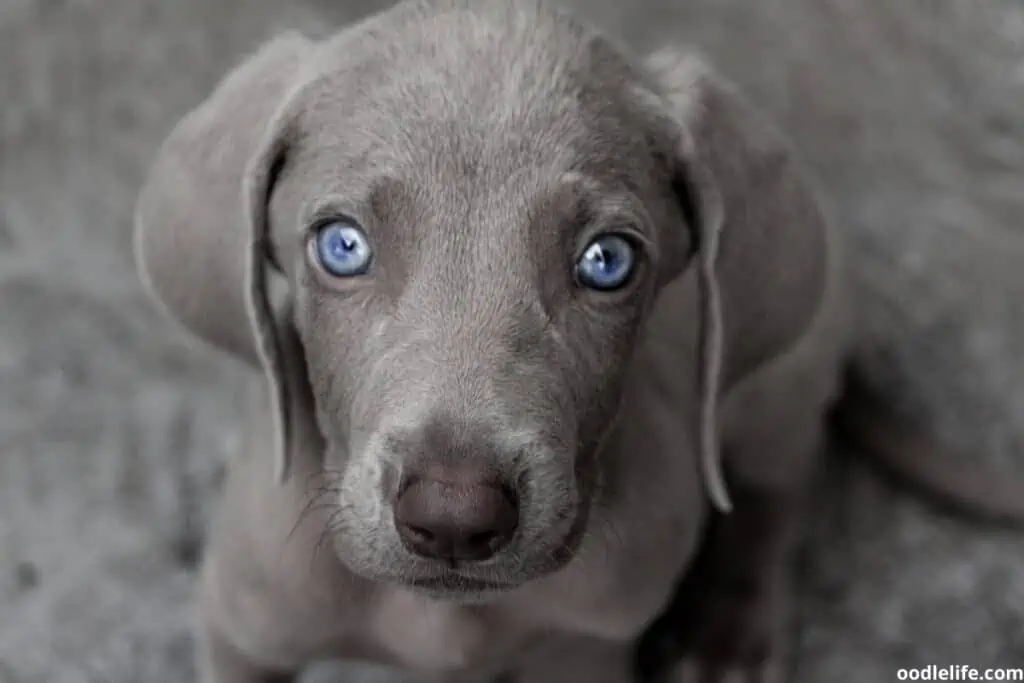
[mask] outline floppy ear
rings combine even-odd
[[[720,395],[735,381],[790,347],[808,327],[820,306],[827,270],[825,223],[818,204],[797,169],[785,140],[726,83],[698,58],[672,50],[662,50],[649,56],[646,65],[667,108],[673,179],[683,212],[695,233],[697,278],[699,294],[698,396],[699,400],[698,445],[705,487],[714,504],[724,512],[731,507],[722,472],[717,408]]]
[[[158,152],[136,207],[135,244],[137,267],[152,296],[185,327],[202,340],[264,370],[269,384],[277,437],[275,445],[277,475],[284,480],[298,433],[297,411],[309,409],[301,347],[291,325],[289,308],[275,313],[270,303],[264,261],[271,256],[266,244],[265,202],[284,142],[279,121],[302,64],[311,51],[313,43],[297,33],[287,33],[269,42],[217,85],[212,95],[177,124]]]

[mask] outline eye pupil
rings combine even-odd
[[[339,237],[336,241],[335,247],[335,251],[340,253],[349,252],[353,251],[355,247],[355,243],[353,240],[347,239],[343,237]]]
[[[616,257],[614,253],[597,244],[593,256],[593,257],[602,267],[605,270],[611,270],[614,266],[614,262]]]

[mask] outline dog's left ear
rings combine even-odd
[[[672,50],[660,50],[645,61],[662,130],[667,137],[673,183],[696,246],[695,262],[700,300],[698,368],[699,414],[697,432],[704,484],[713,503],[724,512],[731,507],[722,472],[717,407],[721,392],[747,373],[790,347],[811,323],[821,302],[827,270],[826,225],[818,204],[796,168],[786,141],[725,82],[698,58]]]

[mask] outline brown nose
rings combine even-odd
[[[474,562],[488,559],[509,542],[518,526],[518,508],[515,495],[496,482],[454,482],[432,479],[414,478],[403,488],[396,502],[394,513],[396,527],[403,542],[409,550],[423,557],[453,561]]]

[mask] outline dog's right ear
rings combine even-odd
[[[177,124],[159,149],[138,200],[135,219],[135,260],[144,284],[171,316],[202,340],[255,366],[262,365],[245,304],[246,259],[250,240],[249,209],[244,180],[295,81],[298,70],[311,51],[314,43],[297,33],[286,33],[268,42],[220,82],[211,95]]]
[[[300,346],[286,306],[276,312],[270,303],[267,262],[274,260],[269,245],[266,204],[288,141],[289,104],[298,98],[300,70],[312,52],[314,43],[297,33],[287,33],[269,42],[219,84],[211,96],[180,122],[161,147],[137,204],[135,234],[136,262],[143,282],[171,316],[202,340],[264,370],[268,381],[276,436],[274,447],[278,479],[286,477],[292,453],[304,437],[298,412],[311,410]]]

